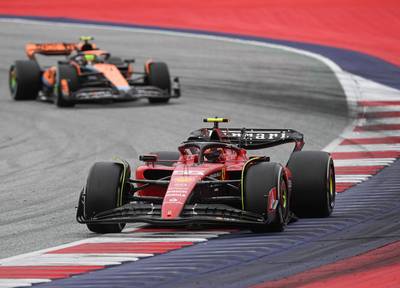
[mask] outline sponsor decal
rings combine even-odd
[[[93,99],[110,98],[118,98],[118,96],[117,95],[113,95],[110,91],[90,91],[86,92],[78,92],[75,96],[79,99]]]
[[[268,196],[268,204],[269,202],[268,212],[274,212],[276,209],[278,204],[277,195],[277,189],[275,188],[273,188],[269,191]]]
[[[219,172],[216,172],[212,174],[209,175],[209,177],[218,178],[222,176],[222,171],[217,171]]]
[[[291,191],[292,189],[292,180],[288,179],[287,183],[288,185],[288,190]]]
[[[177,175],[190,176],[203,176],[204,174],[204,172],[203,171],[193,170],[175,170],[173,173],[173,175]]]
[[[272,140],[285,139],[287,138],[287,134],[283,131],[281,132],[259,133],[253,132],[255,133],[246,132],[245,135],[244,140]],[[240,131],[236,132],[229,131],[223,133],[229,137],[234,137],[239,138],[243,135]]]
[[[168,196],[173,197],[185,197],[186,195],[186,193],[181,193],[173,191],[172,190],[172,194],[171,191],[168,191]]]
[[[188,190],[189,189],[183,188],[178,188],[180,187],[174,188],[176,187],[170,187],[172,188],[168,189],[168,193],[183,193],[185,194]]]
[[[185,188],[189,187],[189,184],[186,182],[182,182],[177,183],[173,183],[173,186],[176,188],[181,188],[181,189]],[[185,190],[187,189],[183,189]]]
[[[173,182],[182,183],[189,183],[194,181],[194,177],[175,177],[174,179],[173,177]]]
[[[172,201],[169,199],[164,202],[165,203],[172,205],[183,205],[183,202],[179,201],[175,198],[173,199],[177,201]]]

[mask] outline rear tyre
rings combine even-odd
[[[149,64],[149,69],[147,77],[147,80],[149,85],[157,87],[164,91],[169,95],[170,95],[171,91],[171,81],[168,67],[166,63],[160,62],[153,62]],[[149,102],[152,103],[167,103],[171,97],[167,96],[164,98],[149,98]]]
[[[58,107],[72,107],[76,104],[70,96],[63,95],[61,84],[61,80],[63,79],[67,80],[70,95],[79,89],[79,77],[75,67],[67,64],[58,64],[57,77],[55,96],[55,102]]]
[[[86,219],[90,219],[95,215],[101,212],[119,207],[125,204],[124,198],[124,189],[125,183],[122,183],[123,179],[123,169],[121,165],[111,162],[98,162],[93,165],[90,171],[87,179],[85,200],[84,203],[84,214]],[[125,226],[125,223],[118,223],[116,224],[86,224],[89,230],[96,233],[120,233]]]
[[[172,161],[178,161],[178,160],[180,157],[180,153],[176,151],[160,151],[156,152],[152,152],[149,154],[154,154],[158,155],[158,160],[171,160],[171,163],[170,161],[166,162],[162,161],[156,161],[155,164],[167,166],[173,166],[173,164],[176,163]]]
[[[335,202],[335,174],[333,160],[328,153],[320,151],[300,151],[293,153],[288,163],[288,167],[292,173],[292,180],[293,194],[292,192],[291,210],[299,217],[326,217],[330,216],[334,208]]]
[[[246,211],[258,214],[263,215],[268,224],[262,225],[255,225],[250,228],[255,232],[280,232],[284,230],[289,218],[288,188],[285,180],[283,167],[277,163],[265,162],[254,163],[249,165],[245,173],[244,180],[244,193],[243,198],[244,208]],[[276,204],[276,209],[269,211],[270,206],[274,206],[274,203],[269,204],[271,194],[275,195],[274,199],[277,200]]]
[[[9,72],[9,87],[11,95],[14,100],[32,100],[36,99],[40,90],[41,86],[41,73],[40,68],[36,61],[32,60],[18,60],[10,67]]]

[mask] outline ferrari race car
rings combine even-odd
[[[46,101],[52,101],[59,107],[68,107],[73,106],[77,103],[107,101],[131,101],[146,97],[150,103],[166,103],[172,98],[180,97],[180,86],[178,77],[171,80],[167,64],[160,62],[146,61],[144,72],[137,72],[133,70],[133,59],[123,60],[119,57],[112,56],[106,51],[98,49],[95,44],[90,42],[93,37],[81,37],[79,43],[50,43],[36,44],[30,43],[26,45],[26,54],[30,60],[17,60],[9,69],[9,85],[11,94],[14,100],[33,100],[37,98]],[[48,67],[41,67],[37,59],[37,54],[49,56],[66,56],[65,60],[58,61],[57,65]]]
[[[215,123],[212,128],[202,128],[191,133],[189,138],[180,145],[177,152],[155,152],[139,157],[145,163],[137,168],[132,179],[130,165],[124,160],[95,163],[90,170],[86,185],[80,194],[77,212],[77,222],[86,224],[89,230],[99,233],[116,233],[121,231],[127,222],[144,222],[159,226],[195,225],[199,224],[244,226],[254,231],[283,231],[286,225],[299,217],[327,217],[333,212],[335,201],[335,173],[333,161],[328,153],[320,151],[301,151],[304,144],[302,133],[289,129],[252,129],[220,128],[219,123],[228,121],[223,118],[208,118],[203,121]],[[287,165],[271,162],[269,156],[248,156],[248,150],[263,149],[286,143],[295,143]]]

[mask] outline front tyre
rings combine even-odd
[[[289,219],[289,192],[283,168],[280,164],[268,162],[257,162],[246,166],[243,182],[243,198],[244,210],[250,212],[258,214],[264,217],[266,224],[261,226],[261,224],[252,226],[251,229],[255,232],[279,232],[283,231]]]
[[[64,107],[74,107],[75,103],[71,97],[72,93],[79,89],[79,77],[75,67],[71,65],[65,64],[59,64],[57,70],[57,80],[55,90],[55,104],[59,107],[63,108]]]
[[[41,73],[40,68],[36,61],[32,60],[18,60],[10,67],[9,72],[9,87],[11,95],[14,100],[32,100],[36,99],[41,88]]]
[[[169,102],[171,91],[171,82],[169,70],[167,64],[162,62],[153,62],[149,63],[149,67],[147,73],[147,81],[149,85],[154,86],[164,91],[168,95],[163,98],[149,98],[149,103],[165,103]]]
[[[330,216],[334,208],[336,192],[335,191],[335,173],[333,161],[329,153],[321,151],[300,151],[293,153],[288,163],[288,167],[292,174],[292,179],[293,195],[291,209],[298,217],[326,217]]]
[[[109,162],[97,162],[92,167],[87,178],[86,191],[84,205],[84,214],[85,218],[90,220],[92,217],[99,213],[122,206],[126,201],[126,191],[124,191],[125,186],[125,182],[129,175],[124,175],[125,173],[123,166],[117,163]],[[86,224],[89,230],[96,233],[120,233],[125,226],[125,223],[109,224],[95,224]]]

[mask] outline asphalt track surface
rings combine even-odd
[[[114,156],[120,156],[135,165],[141,153],[159,150],[175,150],[177,145],[186,138],[190,131],[204,126],[200,119],[206,116],[223,116],[232,119],[230,125],[238,127],[293,128],[306,134],[306,150],[321,149],[337,136],[348,123],[346,101],[342,90],[334,75],[323,63],[308,57],[276,49],[212,40],[166,35],[157,33],[47,24],[1,22],[0,31],[0,107],[0,258],[49,247],[93,236],[85,227],[75,222],[75,208],[80,190],[84,184],[90,166],[96,161],[110,160]],[[58,109],[52,104],[36,102],[14,102],[9,96],[7,75],[9,66],[15,59],[25,59],[24,46],[28,41],[75,41],[81,35],[94,35],[98,46],[124,58],[136,58],[136,69],[141,70],[145,60],[150,58],[167,62],[172,75],[181,76],[183,96],[167,105],[151,105],[146,101],[105,105],[78,105],[72,109]],[[277,152],[277,158],[282,159],[283,153]]]

